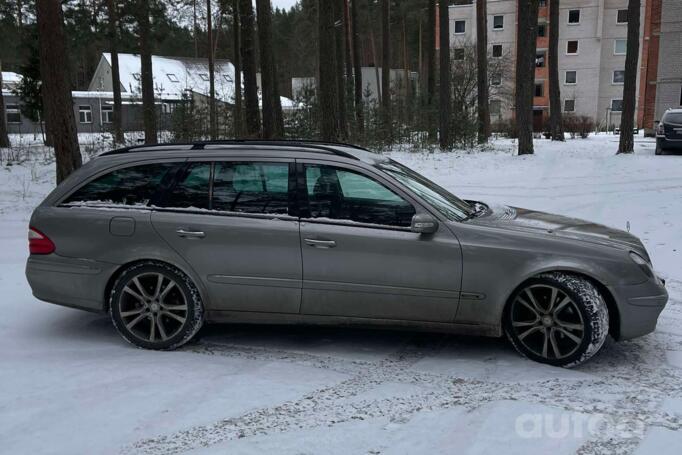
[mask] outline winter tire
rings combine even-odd
[[[532,360],[556,366],[569,367],[579,365],[593,356],[601,349],[608,334],[609,324],[608,311],[604,300],[596,287],[588,280],[579,276],[561,273],[546,273],[530,280],[514,293],[508,303],[505,312],[503,324],[505,332],[513,345],[521,354]]]
[[[152,261],[147,261],[130,266],[117,279],[110,295],[110,313],[114,326],[124,339],[141,348],[161,350],[171,350],[181,346],[193,338],[203,324],[203,308],[199,292],[188,276],[168,264]]]

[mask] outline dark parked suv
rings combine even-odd
[[[670,150],[682,151],[682,109],[671,109],[665,112],[656,130],[656,135],[657,141],[655,154],[658,155]]]
[[[398,162],[355,146],[306,142],[232,142],[132,147],[96,157],[64,181],[34,210],[29,230],[28,280],[36,298],[63,305],[110,313],[114,325],[125,339],[147,349],[174,349],[191,339],[204,322],[347,324],[402,327],[492,336],[507,335],[518,351],[535,360],[561,366],[576,365],[598,352],[608,334],[619,340],[651,333],[668,298],[663,283],[655,274],[643,244],[631,234],[586,221],[519,208],[464,201]]]

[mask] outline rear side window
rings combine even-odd
[[[149,164],[129,167],[113,171],[90,182],[79,189],[63,202],[68,205],[82,205],[95,206],[102,205],[149,206],[158,189],[172,176],[170,170],[177,165],[173,163],[164,163],[162,164]]]
[[[289,163],[233,162],[216,162],[213,185],[212,210],[246,213],[279,214],[288,214],[289,200]]]
[[[162,206],[176,208],[188,208],[209,209],[209,185],[211,170],[211,163],[200,162],[191,164],[187,167],[178,175],[176,183],[168,192]]]

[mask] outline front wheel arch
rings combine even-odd
[[[615,340],[620,340],[620,313],[615,299],[613,295],[606,285],[598,279],[590,275],[572,270],[559,268],[555,269],[544,270],[526,278],[511,291],[507,295],[504,306],[500,315],[500,327],[502,327],[505,315],[511,302],[511,298],[521,289],[525,287],[531,280],[548,273],[559,273],[577,276],[586,280],[595,286],[602,296],[606,304],[610,321],[609,328],[609,335]]]

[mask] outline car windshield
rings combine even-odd
[[[377,167],[386,172],[406,186],[416,194],[425,200],[435,208],[443,215],[450,220],[459,221],[463,220],[474,214],[475,210],[467,203],[414,171],[395,161],[391,160],[378,164]]]
[[[674,112],[668,112],[670,113],[666,113],[663,119],[663,122],[673,124],[682,125],[682,112],[677,113],[679,112],[672,113]]]

